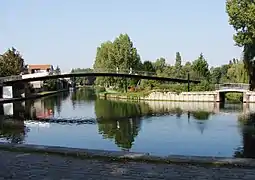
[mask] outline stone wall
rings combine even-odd
[[[247,91],[249,92],[244,93],[244,101],[248,103],[250,102],[253,103],[255,102],[255,92],[251,91]]]
[[[190,112],[197,111],[204,111],[208,112],[217,113],[219,112],[219,106],[217,103],[211,102],[180,102],[162,101],[145,101],[153,110],[158,111],[164,109],[165,111],[169,111],[175,109],[180,109],[184,111]]]
[[[179,93],[171,92],[158,92],[157,91],[153,92],[146,97],[142,97],[139,99],[146,100],[156,100],[175,101],[181,101],[206,102],[215,102],[216,100],[217,94],[215,91],[197,92],[184,92],[177,94]]]
[[[170,92],[165,92],[153,91],[155,92],[151,92],[148,96],[142,97],[131,98],[129,99],[139,100],[145,100],[164,101],[171,101],[190,102],[220,102],[223,100],[219,97],[222,92],[224,95],[224,92],[213,91],[197,92],[184,92],[180,93]],[[243,102],[246,103],[255,103],[255,92],[251,91],[246,91],[248,92],[244,92],[244,97]],[[102,94],[101,97],[108,98],[124,99],[128,99],[130,98],[129,97],[125,95],[113,94]]]

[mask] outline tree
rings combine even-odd
[[[203,77],[207,79],[209,78],[210,73],[208,67],[209,69],[208,65],[209,66],[202,53],[201,53],[197,60],[194,61],[192,65],[192,67],[193,71],[201,77]]]
[[[252,91],[255,87],[255,66],[254,62],[255,52],[255,1],[253,0],[227,0],[226,5],[226,11],[229,17],[229,24],[232,25],[236,33],[233,38],[237,46],[242,47],[243,49],[243,58],[245,67],[247,70],[249,74],[249,81],[251,85],[251,89]]]
[[[127,34],[120,34],[113,42],[109,41],[106,42],[101,44],[101,46],[97,48],[96,58],[95,61],[94,65],[94,69],[98,70],[102,69],[105,71],[112,71],[116,72],[118,68],[119,72],[123,71],[128,72],[131,67],[134,70],[140,70],[142,67],[142,65],[139,54],[138,54],[137,50],[133,45],[133,43],[130,38]],[[100,85],[108,86],[113,85],[117,86],[119,88],[125,88],[127,84],[135,84],[134,80],[128,80],[125,78],[119,78],[99,77],[101,78],[97,78],[96,83]]]
[[[248,74],[246,69],[244,68],[244,64],[242,63],[236,63],[238,64],[233,64],[229,69],[228,67],[227,76],[230,82],[237,83],[248,83],[248,76],[247,76]]]
[[[222,76],[221,69],[221,67],[215,67],[217,68],[212,68],[211,73],[212,83],[215,84],[219,84]]]
[[[62,74],[61,73],[61,69],[59,67],[58,65],[54,71],[56,75]]]
[[[89,76],[87,77],[76,77],[75,79],[75,83],[81,85],[93,85],[95,81],[96,77],[94,76]],[[88,73],[93,72],[93,70],[89,68],[82,69],[80,68],[76,68],[78,69],[73,69],[72,68],[71,73]]]
[[[175,67],[177,71],[177,72],[181,70],[182,64],[182,60],[181,56],[179,52],[177,52],[176,55],[175,63]]]
[[[144,61],[143,66],[143,70],[147,72],[155,72],[155,70],[151,61]]]
[[[162,73],[160,72],[164,71],[164,69],[165,69],[167,65],[166,66],[166,62],[165,58],[161,57],[159,59],[158,58],[154,64],[154,67],[156,71]]]
[[[24,60],[21,55],[16,49],[12,47],[13,48],[9,49],[1,56],[0,61],[0,76],[4,76],[19,75],[24,69]]]

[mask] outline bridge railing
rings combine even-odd
[[[177,75],[178,74],[173,75],[175,76],[162,73],[163,74],[159,73],[153,72],[137,70],[123,69],[93,69],[93,70],[89,72],[94,73],[111,73],[128,74],[139,75],[150,76],[165,77],[181,79],[188,79],[188,75],[186,74],[181,74]],[[201,80],[201,76],[200,76],[197,74],[192,73],[191,75],[190,73],[190,80]],[[76,72],[74,73],[71,74],[80,73],[82,72],[80,72]]]
[[[223,84],[216,84],[215,86],[215,90],[219,90],[230,89],[247,90],[251,89],[250,88],[250,84],[238,83],[225,83]]]
[[[169,76],[166,74],[158,74],[155,72],[142,71],[138,70],[128,69],[108,69],[104,68],[106,69],[91,69],[93,70],[86,72],[89,73],[113,73],[126,74],[139,75],[150,76],[165,77],[181,79],[188,79],[188,76],[185,74],[181,75]],[[4,82],[9,81],[17,80],[29,78],[31,76],[26,77],[26,75],[23,75],[25,77],[22,77],[22,75],[21,75],[16,76],[12,76],[4,77],[0,77],[0,84]],[[200,80],[202,79],[198,78],[199,76],[190,75],[190,80]],[[79,74],[83,72],[75,72],[73,73],[61,73],[64,74]],[[50,74],[47,76],[53,76],[56,74]]]
[[[16,80],[18,80],[22,79],[22,75],[14,75],[14,76],[0,77],[0,84],[2,84],[4,82]]]

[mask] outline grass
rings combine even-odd
[[[136,98],[148,96],[151,92],[152,91],[145,91],[133,92],[129,92],[123,93],[125,92],[110,91],[103,91],[105,92],[100,92],[99,95],[112,95],[121,96],[125,96],[129,98]]]
[[[43,95],[53,93],[58,91],[45,91],[37,93],[39,95]]]

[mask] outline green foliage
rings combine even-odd
[[[0,55],[0,77],[16,75],[19,75],[24,69],[24,60],[21,55],[15,48],[10,48],[12,49],[8,49],[3,55]]]
[[[57,79],[48,79],[50,80],[45,80],[44,83],[44,90],[49,91],[53,91],[57,90]]]
[[[254,45],[255,35],[255,2],[252,0],[227,0],[226,5],[226,10],[228,14],[229,18],[229,22],[231,26],[232,25],[236,32],[235,36],[234,34],[234,39],[237,45],[241,47],[248,45]]]
[[[102,69],[115,70],[123,71],[127,71],[131,68],[137,70],[141,70],[142,68],[142,64],[140,58],[140,57],[130,38],[127,34],[120,34],[120,36],[116,38],[113,42],[108,41],[104,43],[102,43],[100,47],[97,48],[96,58],[94,64],[94,69],[98,70]],[[126,89],[128,83],[129,84],[137,84],[137,79],[136,81],[132,80],[128,80],[125,78],[102,77],[101,77],[96,78],[96,84],[106,86],[106,87],[114,85],[121,89]]]
[[[144,61],[143,66],[143,71],[151,72],[155,72],[155,67],[154,69],[153,65],[151,61]]]
[[[232,25],[236,32],[234,35],[233,39],[235,40],[237,46],[242,47],[243,47],[243,58],[245,67],[249,74],[251,89],[255,89],[255,69],[254,65],[255,49],[255,1],[253,0],[227,0],[226,5],[226,10],[229,17],[229,24]]]
[[[198,79],[202,81],[199,85],[191,84],[190,89],[192,91],[209,91],[214,90],[215,84],[222,83],[248,83],[248,74],[243,61],[238,61],[238,59],[232,59],[229,64],[225,64],[218,67],[212,67],[210,69],[207,61],[202,53],[201,53],[197,59],[192,62],[187,61],[183,66],[182,63],[181,52],[176,52],[175,63],[174,65],[167,64],[166,59],[162,57],[158,58],[155,62],[149,61],[145,61],[141,64],[140,58],[129,37],[127,34],[123,35],[122,34],[112,42],[108,41],[101,44],[101,46],[97,48],[97,53],[94,65],[94,69],[102,69],[106,70],[109,69],[115,71],[116,73],[117,67],[119,71],[125,70],[129,70],[130,66],[134,70],[140,70],[154,73],[158,76],[177,78],[187,79],[189,74],[191,79]],[[96,85],[107,87],[111,87],[116,90],[125,90],[129,86],[138,87],[143,90],[162,89],[179,93],[188,90],[187,84],[169,83],[151,80],[133,80],[122,78],[104,77],[96,78]]]
[[[166,62],[165,58],[161,57],[158,59],[157,59],[155,63],[153,63],[155,69],[157,73],[158,74],[162,73],[165,69],[167,65],[166,66]]]
[[[175,67],[177,71],[177,72],[181,70],[182,62],[181,56],[179,52],[176,53]]]
[[[192,115],[194,119],[199,120],[208,120],[210,116],[210,113],[205,111],[199,111],[195,112],[192,112],[191,115]]]
[[[77,77],[74,79],[76,84],[81,85],[90,85],[94,84],[94,82],[96,78],[97,77],[91,76],[87,77]],[[93,70],[89,68],[81,69],[83,68],[76,68],[78,69],[73,69],[72,68],[71,73],[88,73],[93,72]]]
[[[243,97],[243,94],[241,93],[226,93],[225,98],[226,96],[227,101],[232,102],[241,102]]]
[[[208,79],[210,75],[209,68],[208,70],[209,66],[202,53],[201,53],[197,60],[194,61],[192,65],[192,70],[198,74],[199,76],[203,77],[208,80]]]

